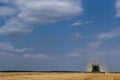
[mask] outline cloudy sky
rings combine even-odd
[[[92,63],[97,63],[102,65],[110,71],[120,71],[120,62],[119,64],[120,58],[120,0],[0,0],[0,70],[16,70],[47,71],[64,71],[62,70],[69,71],[85,71],[88,65]]]

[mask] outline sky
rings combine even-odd
[[[119,64],[120,58],[120,0],[0,0],[0,70],[15,70],[38,71],[86,71],[87,66],[94,64],[99,64],[105,67],[109,71],[120,71],[120,62]]]

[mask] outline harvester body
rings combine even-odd
[[[96,65],[97,64],[92,64],[92,72],[100,72],[100,66],[98,64]]]

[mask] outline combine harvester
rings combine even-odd
[[[95,73],[104,73],[106,72],[101,72],[101,70],[99,64],[92,64],[92,71],[90,72]]]

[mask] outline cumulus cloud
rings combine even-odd
[[[43,54],[26,54],[22,57],[26,58],[30,58],[43,59],[47,57]]]
[[[117,11],[116,16],[116,17],[120,17],[120,0],[116,0],[116,4],[115,7]]]
[[[112,45],[106,46],[107,44],[102,45],[101,43],[101,46],[103,47],[101,47],[97,45],[97,49],[95,46],[94,48],[94,44],[92,48],[92,44],[89,48],[88,46],[83,47],[78,50],[78,49],[74,51],[73,50],[71,54],[71,52],[66,55],[68,57],[73,58],[86,57],[84,58],[89,59],[102,56],[108,56],[106,57],[110,56],[114,56],[118,55],[116,56],[120,55],[119,52],[120,54],[120,50],[119,49],[120,47],[116,46],[118,45]],[[101,59],[100,57],[99,59]]]
[[[11,0],[0,0],[0,2],[6,3],[10,1]]]
[[[35,23],[42,23],[51,22],[55,22],[61,20],[67,19],[77,16],[75,15],[79,15],[82,10],[82,9],[79,5],[78,3],[68,0],[17,0],[16,3],[16,5],[17,3],[19,8],[22,12],[19,15],[20,18],[24,18],[27,21]]]
[[[98,35],[98,39],[111,39],[115,38],[120,37],[120,27],[118,27],[108,32],[102,33]]]
[[[95,22],[93,21],[87,21],[84,23],[89,24],[91,24]]]
[[[72,22],[71,26],[80,26],[84,24],[80,21],[78,21],[73,23]]]
[[[0,45],[0,55],[7,57],[13,57],[18,58],[16,57],[23,58],[28,58],[41,59],[45,59],[47,56],[43,54],[37,53],[32,53],[31,51],[35,50],[33,49],[35,48],[17,48],[16,46],[9,42],[1,42]],[[19,53],[20,53],[20,54],[19,55]]]
[[[85,46],[89,48],[95,48],[93,49],[98,48],[104,43],[100,41],[94,41],[89,43]]]
[[[15,47],[12,43],[7,42],[3,42],[3,44],[1,41],[0,46],[0,50],[3,52],[10,53],[8,52],[12,53],[10,52],[15,53],[23,53],[24,52],[33,50],[33,48],[24,48],[20,49]]]
[[[78,58],[82,56],[79,52],[75,52],[67,54],[67,56],[73,58],[77,58],[78,56]]]
[[[5,7],[0,7],[0,17],[5,17],[15,15],[16,11],[14,8],[3,6]]]
[[[58,21],[69,19],[73,18],[80,15],[81,14],[83,10],[81,6],[81,2],[76,0],[77,1],[67,0],[11,0],[11,2],[16,8],[19,12],[14,19],[12,18],[3,26],[0,28],[0,34],[9,34],[7,35],[11,34],[13,35],[14,33],[19,34],[23,33],[24,34],[28,33],[32,31],[31,28],[32,27],[34,26],[32,25],[37,25],[49,23],[54,23]],[[13,22],[11,21],[12,19],[13,21]],[[30,25],[32,26],[29,26]]]
[[[14,37],[27,34],[28,33],[32,32],[32,26],[28,24],[25,24],[21,22],[17,19],[10,19],[6,24],[6,25],[0,28],[0,35],[3,36],[7,36]]]
[[[78,26],[81,26],[85,24],[91,24],[95,21],[81,21],[79,20],[71,24],[71,26],[76,26],[74,27]]]
[[[77,32],[73,34],[73,39],[76,40],[80,40],[84,38],[79,32]]]

